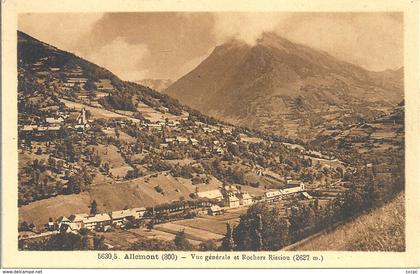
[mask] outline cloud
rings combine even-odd
[[[124,37],[117,37],[112,41],[93,52],[88,56],[86,58],[91,61],[110,70],[112,72],[124,80],[134,81],[142,79],[146,77],[148,73],[148,69],[140,69],[145,67],[142,63],[143,59],[150,54],[148,47],[144,44],[129,44]]]
[[[19,29],[43,41],[98,63],[124,78],[137,80],[143,76],[147,78],[177,79],[198,65],[217,45],[234,38],[242,40],[253,46],[263,32],[275,32],[287,39],[325,51],[340,59],[357,64],[371,70],[379,70],[403,66],[403,13],[333,13],[285,12],[222,12],[212,13],[180,12],[131,12],[129,13],[52,13],[24,14],[19,16]]]
[[[212,31],[218,43],[222,43],[233,38],[243,41],[251,45],[254,45],[263,32],[270,32],[274,31],[291,16],[287,13],[239,13],[223,12],[223,13],[214,13],[215,23]]]
[[[403,63],[403,18],[402,13],[319,13],[303,12],[288,13],[278,12],[256,13],[240,12],[236,13],[228,12],[213,13],[215,21],[212,31],[218,44],[225,42],[233,38],[241,40],[253,46],[263,32],[274,32],[296,43],[304,44],[317,49],[325,51],[338,58],[358,65],[370,70],[382,70],[390,68],[399,68]]]
[[[399,68],[403,63],[403,22],[401,13],[305,13],[301,14],[296,14],[287,21],[287,25],[283,25],[276,31],[281,35],[290,40],[299,43],[307,45],[314,48],[326,51],[330,54],[340,59],[363,67],[370,70],[382,70],[390,68]]]
[[[77,54],[81,52],[86,45],[79,40],[91,32],[96,22],[97,22],[103,17],[104,13],[25,13],[18,16],[18,29],[40,40],[58,47],[61,49],[72,52]]]

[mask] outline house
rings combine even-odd
[[[162,130],[162,125],[158,123],[156,124],[149,123],[147,124],[146,125],[147,128],[152,130],[153,129],[160,131]]]
[[[112,224],[114,224],[118,226],[120,226],[122,225],[130,219],[135,219],[135,212],[130,209],[126,209],[128,210],[113,211],[111,214],[112,220]]]
[[[66,227],[65,232],[70,233],[77,234],[79,233],[79,229],[77,225],[74,223],[70,223],[66,225]]]
[[[281,191],[277,190],[273,190],[275,191],[268,191],[264,193],[264,197],[267,202],[272,202],[280,200],[282,198],[282,194]]]
[[[226,134],[231,134],[232,132],[232,128],[223,127],[222,130],[223,133]]]
[[[218,148],[214,148],[213,151],[218,154],[220,155],[224,154],[224,150],[220,147],[216,147]]]
[[[303,192],[302,193],[303,197],[307,199],[313,199],[313,197],[305,191]]]
[[[93,216],[89,216],[83,219],[83,223],[82,227],[83,227],[90,230],[95,229],[100,229],[107,230],[109,227],[111,223],[111,218],[109,214],[107,213],[100,213],[102,214],[97,214]]]
[[[133,208],[131,209],[134,213],[134,215],[135,219],[139,219],[143,218],[147,210],[145,207],[141,207],[137,208]]]
[[[68,78],[66,82],[69,83],[74,83],[83,84],[87,82],[87,79],[86,78],[76,77],[70,77],[72,78]]]
[[[231,193],[229,193],[224,199],[224,205],[227,207],[232,208],[239,207],[240,205],[239,199],[237,198],[235,194]]]
[[[57,230],[57,226],[56,223],[53,222],[51,218],[50,219],[49,221],[45,226],[48,231],[52,231]]]
[[[37,125],[23,125],[20,129],[20,131],[27,132],[35,131],[39,128],[38,127]]]
[[[175,138],[165,138],[165,143],[170,144],[168,143],[173,143],[175,140]]]
[[[286,195],[284,196],[290,195],[301,192],[303,192],[305,189],[304,183],[299,183],[301,184],[289,184],[287,188],[281,190],[282,195]]]
[[[69,217],[70,222],[74,224],[77,228],[77,229],[81,229],[83,225],[83,220],[89,216],[88,214],[74,214]]]
[[[48,117],[47,116],[46,121],[49,125],[58,125],[63,123],[64,121],[65,120],[61,117],[56,118],[52,117]]]
[[[247,192],[242,192],[236,195],[239,199],[239,204],[245,206],[252,205],[253,201],[253,199],[251,195]]]
[[[147,210],[143,207],[138,207],[140,208],[134,208],[123,210],[117,211],[113,211],[111,214],[112,220],[112,224],[119,226],[123,224],[130,219],[133,220],[141,219],[143,217]]]
[[[187,143],[190,141],[186,138],[181,136],[177,136],[176,139],[179,143]]]
[[[214,216],[218,215],[222,215],[223,213],[223,211],[221,207],[217,205],[215,205],[211,206],[208,210],[208,215]]]
[[[198,140],[194,138],[190,138],[190,140],[191,144],[195,146],[196,145],[198,145]]]
[[[197,192],[197,196],[200,198],[217,199],[215,200],[221,201],[223,200],[223,196],[220,190],[218,189],[216,189],[214,190],[205,191],[201,192]]]
[[[59,230],[63,225],[64,225],[68,226],[71,222],[67,217],[63,216],[59,217],[56,221],[56,222],[58,225]]]

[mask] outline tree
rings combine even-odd
[[[226,225],[226,232],[225,236],[222,241],[221,250],[226,251],[233,251],[235,245],[233,237],[233,229],[232,229],[230,224],[228,222]]]
[[[154,220],[152,219],[147,223],[146,227],[149,231],[153,229],[154,225]]]
[[[71,233],[61,232],[60,233],[52,236],[47,240],[45,242],[39,243],[35,246],[34,246],[29,249],[38,250],[83,250],[88,249],[83,246],[82,236]]]
[[[182,250],[186,251],[189,250],[193,250],[192,244],[187,240],[186,235],[184,230],[182,230],[177,233],[174,240],[175,246],[176,246],[178,250]]]
[[[103,165],[103,169],[105,172],[105,174],[109,174],[110,167],[108,163],[106,161]]]
[[[281,216],[281,209],[276,207],[270,208],[265,204],[256,204],[250,207],[247,211],[247,213],[241,216],[239,225],[234,230],[234,240],[237,250],[254,250],[258,249],[263,250],[278,250],[285,246],[289,243],[288,224],[284,217]],[[259,220],[261,217],[261,223]]]
[[[88,91],[93,91],[97,89],[97,87],[95,83],[90,79],[88,79],[84,85],[84,89]]]
[[[253,249],[254,250],[258,251],[262,250],[263,246],[262,234],[263,226],[262,221],[261,214],[258,214],[257,217],[255,228],[255,243]]]
[[[81,192],[81,180],[79,176],[71,176],[67,184],[67,194],[73,194],[73,193],[77,194]]]
[[[92,200],[94,201],[91,203],[89,207],[90,209],[90,215],[96,215],[97,213],[97,204],[96,200]]]
[[[214,240],[206,240],[208,241],[201,242],[199,245],[199,250],[202,251],[216,251],[217,249],[217,245]]]
[[[94,250],[106,250],[107,248],[107,247],[104,243],[105,238],[102,234],[101,236],[95,234],[93,238],[93,246]]]

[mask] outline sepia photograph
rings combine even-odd
[[[65,2],[59,7],[49,0],[39,0],[46,5],[10,3],[2,27],[2,235],[3,265],[13,266],[139,268],[247,268],[420,266],[417,256],[420,252],[418,223],[420,201],[418,161],[420,150],[418,135],[420,109],[416,98],[419,86],[418,19],[408,8],[420,3],[385,4],[377,9],[363,1],[353,7],[327,6],[316,3],[287,8],[267,2],[265,8],[216,4],[206,7],[181,0],[176,7],[163,2],[132,1],[132,6],[123,0],[121,7],[112,0],[96,7]]]
[[[63,14],[20,14],[18,18],[18,164],[19,250],[123,250],[274,251],[281,250],[405,251],[404,176],[404,106],[403,13],[147,13]],[[381,38],[381,44],[371,43]]]

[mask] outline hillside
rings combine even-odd
[[[170,86],[165,93],[206,114],[236,124],[306,139],[312,137],[322,129],[349,125],[361,119],[368,120],[379,115],[386,113],[387,109],[399,103],[403,99],[402,71],[369,72],[357,66],[339,60],[324,52],[318,51],[305,46],[293,43],[272,33],[265,33],[254,47],[236,40],[218,46],[200,65]]]
[[[382,207],[361,216],[346,224],[339,226],[332,231],[324,233],[309,240],[306,240],[284,249],[292,251],[321,251],[325,250],[332,251],[366,251],[401,252],[405,251],[405,209],[404,194],[400,193],[397,197],[387,204]]]

